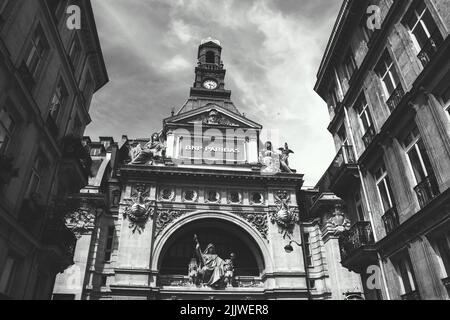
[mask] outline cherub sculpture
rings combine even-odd
[[[234,273],[234,263],[236,256],[234,253],[231,253],[229,259],[225,259],[224,262],[224,272],[225,270],[224,278],[224,282],[227,287],[231,287],[233,285]]]

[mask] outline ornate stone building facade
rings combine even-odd
[[[225,89],[225,70],[221,59],[222,47],[218,41],[209,38],[199,46],[195,80],[188,99],[178,112],[163,120],[162,128],[149,139],[134,140],[124,136],[119,144],[105,137],[93,144],[88,137],[84,142],[90,145],[96,175],[77,198],[86,200],[81,208],[92,217],[86,226],[85,215],[81,217],[83,228],[75,253],[75,265],[58,278],[54,292],[54,299],[326,299],[343,299],[353,293],[361,295],[360,277],[336,264],[337,237],[323,241],[316,225],[299,223],[302,215],[299,204],[302,194],[303,176],[289,167],[289,156],[292,152],[286,143],[284,147],[260,142],[263,136],[262,127],[242,114],[231,100],[231,92]],[[338,212],[328,218],[330,236],[343,225],[340,220],[342,216]],[[76,212],[68,225],[77,225],[80,215]]]
[[[450,62],[449,58],[450,2],[438,0],[396,1],[389,0],[367,1],[344,1],[321,64],[315,89],[327,103],[331,118],[328,130],[333,134],[338,154],[310,197],[310,217],[318,218],[317,208],[323,206],[343,205],[345,215],[337,219],[344,230],[339,239],[342,265],[362,276],[367,299],[449,299],[450,291],[450,196]],[[352,226],[342,221],[345,216]]]
[[[90,122],[89,108],[92,95],[108,81],[90,2],[86,1],[76,1],[83,13],[82,30],[69,30],[66,26],[66,1],[0,0],[0,299],[50,299],[56,275],[72,264],[76,240],[74,234],[64,225],[64,216],[68,197],[79,192],[88,182],[91,158],[81,142],[85,126]]]

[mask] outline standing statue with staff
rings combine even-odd
[[[195,251],[201,264],[198,273],[203,279],[203,283],[208,286],[212,288],[218,288],[222,286],[224,282],[227,271],[227,263],[223,259],[219,257],[216,251],[215,245],[211,243],[207,247],[204,251],[202,251],[197,235],[194,235]],[[235,256],[233,253],[233,260]]]

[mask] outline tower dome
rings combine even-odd
[[[218,45],[219,46],[221,46],[221,44],[219,40],[215,39],[211,38],[213,37],[209,37],[205,39],[202,39],[201,41],[201,45],[206,44],[204,43],[212,42]]]

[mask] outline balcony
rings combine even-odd
[[[418,57],[422,64],[424,68],[430,63],[434,55],[435,55],[443,41],[443,38],[439,30],[440,29],[436,29],[428,40],[427,40],[422,49],[418,55]]]
[[[440,194],[440,192],[438,186],[437,181],[434,175],[430,175],[430,176],[426,178],[417,186],[414,189],[417,195],[421,208],[425,207]]]
[[[12,157],[0,154],[0,186],[4,185],[8,185],[12,179],[18,176],[18,169],[14,168],[14,160]]]
[[[420,295],[418,291],[412,291],[412,292],[403,295],[402,294],[401,299],[407,301],[409,300],[414,301],[422,300],[421,299]]]
[[[375,243],[373,235],[371,223],[369,222],[357,222],[350,230],[343,233],[339,239],[339,243],[341,255],[341,262],[343,266],[358,273],[364,270],[364,267],[371,264],[376,264],[376,253],[373,246]]]
[[[368,148],[373,141],[376,135],[377,134],[375,129],[373,125],[369,127],[367,131],[362,138],[363,141],[366,148]]]
[[[401,84],[399,84],[395,90],[393,92],[390,97],[386,102],[387,105],[390,111],[393,112],[400,103],[403,98],[405,94],[404,90]]]
[[[62,139],[62,168],[61,172],[62,176],[60,180],[67,182],[69,193],[76,193],[88,183],[88,180],[91,175],[91,170],[92,160],[86,148],[81,144],[81,139],[74,136],[68,136]]]
[[[340,150],[337,155],[328,169],[326,173],[327,178],[330,183],[330,190],[339,196],[343,194],[348,189],[348,185],[358,180],[358,168],[356,158],[354,154],[352,146],[344,145]]]
[[[46,207],[41,198],[39,194],[33,193],[28,197],[24,199],[20,212],[19,221],[23,224],[26,229],[30,231],[34,231],[36,225],[45,218]]]
[[[382,218],[383,220],[387,235],[391,233],[400,226],[400,221],[398,213],[396,209],[397,208],[390,208],[385,214]]]
[[[450,277],[447,278],[442,280],[443,284],[447,290],[449,296],[450,298]]]
[[[67,268],[69,265],[73,264],[73,259],[77,240],[75,236],[72,231],[68,229],[62,219],[53,218],[49,220],[45,228],[42,241],[44,245],[51,248],[55,248],[60,256],[65,260],[61,263],[64,265],[63,269]]]

